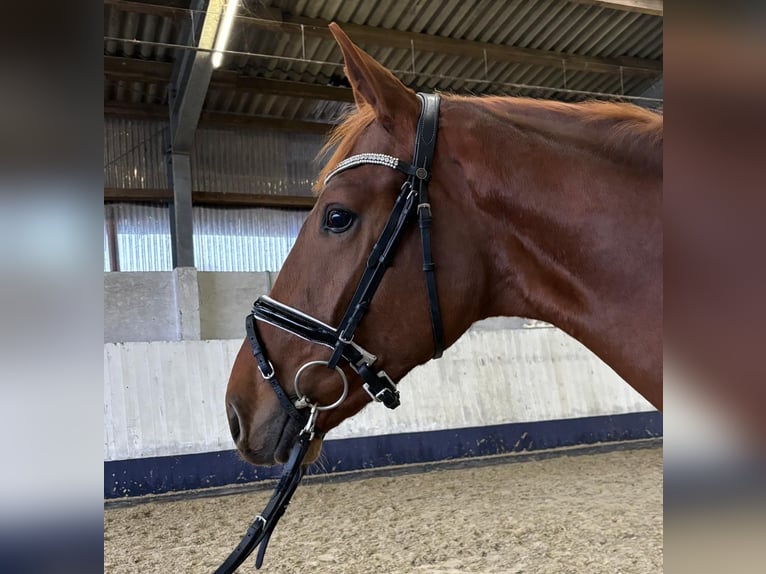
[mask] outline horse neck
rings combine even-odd
[[[526,105],[508,99],[503,106],[454,101],[443,114],[461,118],[460,127],[448,141],[466,184],[462,192],[481,216],[484,243],[492,248],[488,272],[493,279],[494,291],[482,314],[524,316],[551,322],[586,345],[656,405],[661,399],[656,390],[661,378],[661,178],[651,166],[654,149],[633,159],[607,143],[613,135],[610,124],[581,120],[579,132],[576,109]]]

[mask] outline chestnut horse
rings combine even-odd
[[[659,410],[662,402],[662,116],[631,105],[600,102],[569,104],[508,97],[462,97],[443,94],[438,112],[438,131],[429,179],[433,224],[431,240],[444,344],[449,347],[477,320],[493,316],[521,316],[550,322],[587,346]],[[328,325],[339,325],[363,275],[371,250],[385,225],[405,177],[390,166],[369,162],[341,172],[332,172],[344,158],[364,153],[383,154],[409,162],[413,156],[422,99],[357,46],[334,23],[330,28],[343,53],[346,74],[353,89],[357,108],[334,130],[326,147],[335,151],[317,181],[318,198],[278,276],[270,297]],[[409,221],[391,263],[354,335],[354,342],[376,355],[375,365],[396,382],[434,355],[434,342],[418,225]],[[284,463],[301,427],[265,379],[246,339],[234,363],[225,397],[233,438],[243,457],[255,464]],[[296,396],[291,383],[299,369],[310,361],[330,361],[331,350],[259,321],[258,336],[286,395]],[[325,433],[362,409],[371,400],[356,369],[344,365],[349,393],[336,409],[319,412],[315,427]],[[340,392],[337,371],[314,366],[301,379],[300,390],[310,401],[324,405],[335,402]],[[321,446],[321,436],[313,440],[306,460],[316,460]]]

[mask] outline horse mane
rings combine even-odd
[[[496,116],[502,121],[507,121],[522,129],[531,130],[547,136],[554,141],[569,140],[589,146],[618,161],[662,172],[663,120],[662,115],[632,104],[598,101],[572,103],[507,96],[463,96],[442,94],[443,99],[477,105]],[[317,157],[322,157],[334,148],[333,153],[322,169],[313,186],[313,191],[317,194],[321,192],[325,178],[351,151],[359,136],[375,120],[375,112],[371,106],[363,104],[347,111],[340,124],[334,127]]]
[[[456,96],[453,98],[478,104],[503,120],[510,122],[519,128],[533,131],[548,137],[554,142],[571,141],[593,149],[616,161],[661,172],[663,147],[663,115],[629,103],[594,101],[572,103],[514,97],[474,97]]]

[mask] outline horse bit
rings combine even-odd
[[[372,367],[377,357],[352,341],[355,331],[365,314],[386,270],[390,265],[408,223],[417,216],[420,235],[434,346],[433,358],[440,358],[444,349],[444,335],[435,281],[430,232],[432,218],[428,194],[428,185],[438,129],[439,95],[418,93],[422,106],[417,128],[413,163],[409,164],[390,155],[375,153],[357,154],[343,160],[324,179],[325,186],[338,173],[363,165],[380,165],[402,172],[407,176],[381,234],[369,255],[364,273],[337,330],[307,314],[267,296],[260,297],[254,304],[252,312],[246,319],[246,332],[261,375],[271,385],[282,407],[290,417],[303,427],[273,494],[264,511],[257,516],[236,548],[214,574],[231,574],[260,545],[255,566],[260,568],[271,535],[302,478],[304,469],[302,463],[312,439],[318,435],[315,424],[319,411],[337,408],[348,394],[348,382],[345,374],[338,364],[342,359],[363,379],[363,387],[373,400],[393,409],[400,405],[399,393],[394,382],[383,370]],[[294,383],[297,399],[291,400],[278,382],[274,368],[268,359],[257,329],[256,320],[272,325],[303,339],[333,349],[329,361],[309,361],[296,372]],[[337,372],[344,387],[339,399],[328,405],[313,403],[300,391],[299,380],[303,373],[311,366],[324,366]]]

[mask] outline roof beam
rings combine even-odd
[[[663,0],[569,0],[576,3],[595,5],[606,8],[624,11],[637,12],[657,16],[663,16]]]
[[[490,60],[561,68],[564,64],[567,70],[614,74],[622,73],[626,76],[655,76],[662,72],[662,61],[627,57],[609,58],[564,54],[559,52],[448,38],[419,33],[387,29],[349,23],[340,23],[346,33],[356,42],[371,45],[484,59],[485,55]],[[271,11],[264,14],[265,18],[242,16],[237,18],[238,25],[290,34],[298,37],[302,35],[331,40],[327,21],[286,14],[279,19],[270,17],[275,13]],[[105,0],[105,4],[111,5],[121,10],[142,13],[151,10],[181,18],[189,18],[189,10],[120,0]],[[636,5],[642,2],[651,4],[650,0],[634,0]],[[612,2],[612,4],[629,4],[625,2]],[[647,6],[644,10],[652,9]],[[592,3],[601,3],[596,0]]]
[[[171,66],[168,78],[172,84],[170,103],[171,131],[171,141],[174,153],[188,153],[191,148],[195,131],[208,89],[213,71],[211,50],[215,41],[220,21],[223,15],[224,0],[196,0],[193,5],[201,8],[205,7],[204,17],[198,30],[192,28],[191,21],[188,27],[190,41],[198,36],[198,47],[204,51],[185,52],[175,65]]]
[[[312,196],[295,196],[199,191],[192,191],[192,203],[198,205],[235,206],[258,207],[290,209],[312,209],[317,199]],[[135,202],[158,203],[170,203],[173,199],[173,192],[169,189],[104,188],[104,202]]]
[[[247,91],[262,94],[276,95],[344,102],[354,102],[353,91],[349,88],[328,86],[317,84],[284,80],[278,80],[248,76],[236,75],[231,73],[223,72],[216,76],[210,86],[217,88],[227,88],[239,91]]]
[[[290,119],[218,112],[202,111],[199,124],[202,127],[236,127],[321,134],[326,136],[335,124]],[[168,121],[167,109],[164,105],[148,104],[108,104],[104,105],[104,115],[108,117],[115,117],[142,120],[155,120]]]
[[[352,89],[282,80],[276,80],[242,75],[229,71],[215,71],[212,76],[209,83],[210,88],[219,88],[273,95],[346,102],[354,102]],[[174,64],[160,62],[146,61],[127,58],[104,56],[104,75],[110,78],[166,84],[170,82]]]
[[[356,42],[411,50],[470,57],[483,60],[485,56],[491,61],[500,61],[561,68],[565,64],[567,70],[619,74],[621,69],[624,75],[646,75],[655,76],[662,71],[662,62],[651,60],[624,57],[620,58],[600,58],[567,54],[551,51],[448,38],[420,33],[386,29],[348,23],[341,23],[343,30]],[[280,26],[280,31],[298,35],[302,33],[308,36],[331,38],[327,21],[296,16],[284,15],[283,22],[300,26]],[[257,20],[251,24],[257,27],[267,20]]]
[[[165,84],[170,82],[173,71],[174,64],[165,62],[142,60],[131,58],[108,56],[104,55],[104,74],[106,77],[127,80]]]

